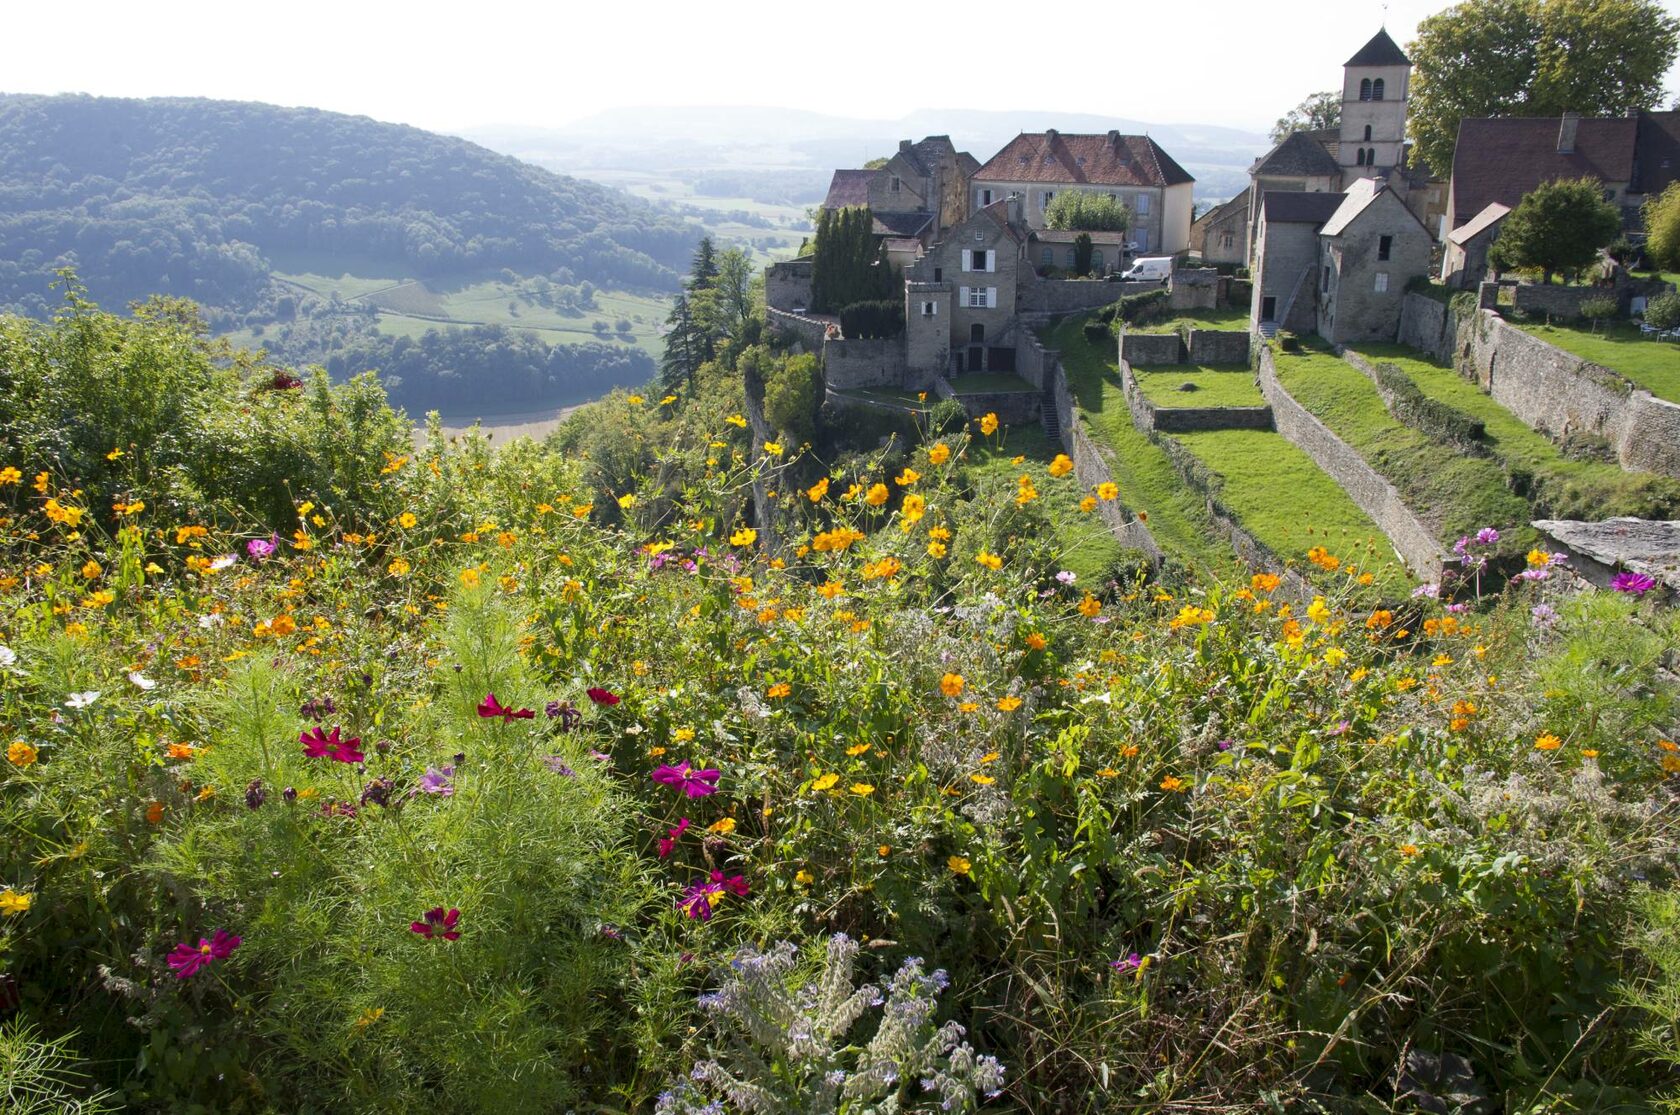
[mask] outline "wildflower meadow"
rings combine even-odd
[[[1674,619],[1649,585],[1566,592],[1566,561],[1537,550],[1517,579],[1478,580],[1479,536],[1464,540],[1458,579],[1388,599],[1331,540],[1300,560],[1306,591],[1264,570],[1071,570],[1044,507],[1102,530],[1070,465],[1025,463],[1005,489],[977,483],[967,462],[1010,445],[1006,424],[929,424],[841,456],[754,433],[738,376],[720,376],[678,396],[614,394],[548,445],[411,436],[370,378],[337,386],[218,350],[179,303],[120,319],[72,296],[55,323],[0,321],[0,1081],[15,1111],[864,1112],[915,1111],[1653,1111],[1680,1090]]]

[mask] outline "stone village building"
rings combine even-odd
[[[901,268],[908,265],[950,228],[968,216],[968,183],[981,164],[971,155],[957,150],[948,136],[929,136],[916,144],[904,139],[883,167],[862,170],[836,169],[822,207],[829,210],[868,205],[872,214],[875,236],[885,244],[890,262]]]

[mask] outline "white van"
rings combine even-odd
[[[1120,276],[1121,281],[1136,282],[1165,282],[1170,278],[1173,268],[1173,257],[1140,257],[1134,261],[1131,267]]]

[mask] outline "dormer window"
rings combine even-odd
[[[1373,99],[1373,85],[1371,79],[1362,79],[1360,86],[1359,99],[1362,101],[1369,101]]]
[[[1380,101],[1384,100],[1384,87],[1385,83],[1383,79],[1378,78],[1372,84],[1372,95],[1370,99],[1374,101]]]
[[[1084,156],[1078,156],[1076,159],[1076,164],[1080,166],[1085,165],[1086,160]]]
[[[900,192],[901,188],[901,179],[896,176],[892,176],[890,184],[890,188],[891,192],[896,193]]]

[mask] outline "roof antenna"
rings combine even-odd
[[[1381,29],[1386,30],[1386,17],[1389,6],[1387,0],[1385,0],[1381,5],[1382,14]]]

